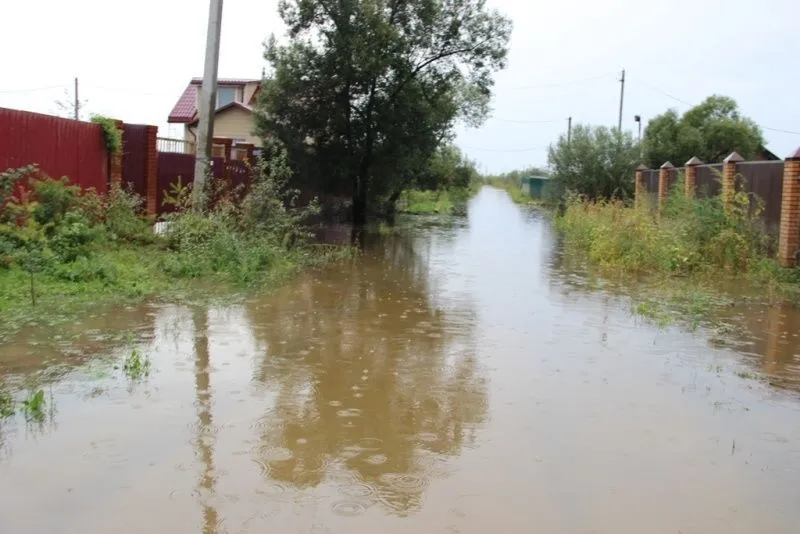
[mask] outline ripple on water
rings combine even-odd
[[[367,457],[365,460],[368,463],[374,465],[381,465],[385,464],[388,460],[388,456],[381,454],[375,454]]]
[[[279,500],[285,498],[288,491],[286,486],[276,481],[268,481],[255,490],[255,493],[262,498],[268,500]]]
[[[401,493],[416,493],[420,492],[426,487],[426,483],[425,479],[415,475],[407,473],[386,473],[380,477],[381,482],[391,489]]]
[[[338,417],[348,418],[355,417],[360,417],[362,414],[362,410],[357,408],[352,408],[348,409],[340,410],[336,413]]]
[[[367,437],[359,440],[359,446],[364,450],[369,451],[380,450],[383,445],[383,440],[379,438]]]
[[[336,515],[347,517],[352,517],[362,515],[366,510],[366,506],[360,502],[354,501],[338,501],[331,504],[332,512]]]
[[[375,490],[367,484],[363,483],[359,483],[355,484],[349,484],[340,486],[339,491],[348,497],[357,498],[364,498],[369,497],[375,494]]]
[[[293,454],[291,450],[283,447],[262,446],[255,449],[260,461],[270,462],[281,461],[286,461],[293,458]]]

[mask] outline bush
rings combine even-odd
[[[630,272],[664,272],[679,275],[700,271],[724,270],[735,273],[757,268],[768,253],[770,242],[759,221],[759,202],[742,192],[737,192],[732,203],[726,210],[719,198],[688,199],[684,196],[682,183],[674,186],[659,218],[647,207],[635,209],[620,201],[590,201],[584,197],[571,194],[566,197],[566,210],[555,222],[568,243],[587,252],[592,261],[604,267]]]

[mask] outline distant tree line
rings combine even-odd
[[[594,198],[630,198],[633,193],[633,175],[636,167],[642,163],[651,168],[657,168],[667,161],[680,167],[694,155],[707,163],[719,163],[734,150],[747,159],[752,159],[764,143],[762,132],[754,121],[741,115],[735,100],[725,96],[713,95],[680,116],[673,108],[649,121],[640,146],[630,132],[621,132],[606,127],[578,124],[573,128],[570,141],[564,134],[548,150],[548,164],[551,178],[549,193],[559,199],[568,190]]]

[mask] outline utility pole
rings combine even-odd
[[[79,84],[78,79],[76,76],[74,79],[74,117],[75,121],[80,120],[80,112],[79,89]]]
[[[621,133],[622,118],[623,112],[624,93],[625,79],[625,70],[623,69],[621,73],[621,79],[619,80],[621,84],[620,99],[619,110],[618,127],[618,131]]]
[[[568,117],[568,139],[567,137],[568,146],[571,142],[571,138],[572,122],[572,116]]]
[[[216,108],[216,101],[220,44],[223,0],[210,0],[203,80],[200,92],[199,105],[199,123],[197,132],[196,155],[193,190],[193,207],[197,210],[203,210],[206,176],[212,159],[214,112]]]

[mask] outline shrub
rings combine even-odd
[[[683,193],[683,186],[680,182],[673,187],[660,218],[647,208],[635,209],[620,201],[603,201],[593,202],[573,194],[566,197],[566,210],[555,222],[569,244],[586,251],[591,260],[602,266],[630,272],[667,272],[673,274],[684,274],[701,270],[725,270],[733,272],[744,271],[758,265],[768,252],[769,240],[758,220],[760,203],[743,192],[736,193],[731,205],[726,208],[719,198],[687,199]]]
[[[110,238],[114,240],[120,240],[130,242],[148,243],[154,241],[154,235],[149,223],[145,218],[140,215],[144,200],[130,189],[126,190],[115,184],[108,193],[105,205],[105,226]]]

